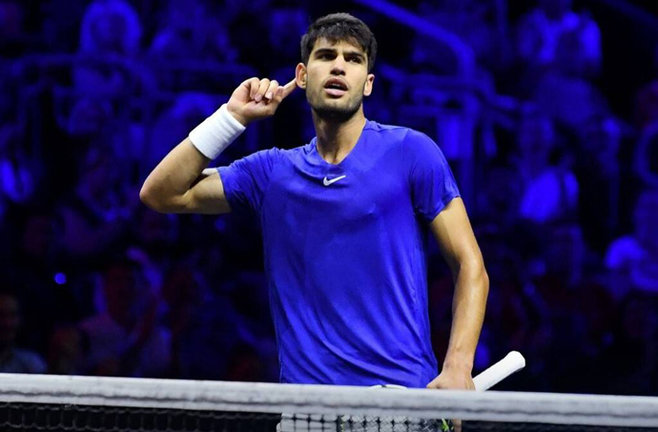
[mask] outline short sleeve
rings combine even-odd
[[[405,157],[409,164],[409,173],[412,201],[415,212],[423,217],[427,222],[431,222],[452,200],[460,195],[454,176],[443,153],[435,142],[422,133],[410,130],[405,139],[404,147]]]
[[[276,148],[260,151],[238,160],[225,167],[220,167],[218,170],[223,186],[225,195],[232,209],[239,212],[249,210],[259,214],[264,194],[269,183],[272,171],[280,154],[280,150]]]

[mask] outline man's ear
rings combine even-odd
[[[302,62],[298,63],[296,67],[295,74],[297,86],[303,89],[306,89],[307,78],[307,74],[306,67]]]
[[[364,87],[363,94],[365,96],[370,96],[373,90],[373,88],[375,76],[374,74],[368,74]]]

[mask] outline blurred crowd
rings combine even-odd
[[[0,0],[0,340],[0,371],[256,381],[277,381],[278,368],[257,221],[234,216],[161,215],[147,209],[137,199],[141,183],[156,163],[194,127],[221,104],[241,81],[256,74],[288,82],[299,59],[299,38],[314,17],[339,10],[352,12],[370,24],[380,43],[374,95],[364,103],[367,118],[417,128],[434,138],[450,160],[463,192],[491,279],[490,300],[476,361],[478,370],[515,348],[525,354],[529,368],[502,386],[517,390],[631,394],[655,394],[658,386],[658,38],[654,26],[642,40],[644,50],[612,46],[618,23],[625,19],[640,27],[658,23],[658,9],[636,7],[633,19],[600,12],[594,2],[562,0],[512,1],[421,0],[399,3],[460,42],[447,43],[350,1],[253,0],[249,2],[197,0]],[[262,148],[301,146],[314,135],[304,96],[300,90],[285,101],[276,117],[255,125],[216,162],[219,166]],[[430,312],[436,356],[441,359],[447,346],[453,279],[430,241]],[[618,63],[624,54],[637,62],[621,67]],[[627,72],[644,66],[646,76]]]

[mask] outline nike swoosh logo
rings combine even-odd
[[[332,179],[329,179],[325,176],[323,180],[323,184],[324,186],[328,186],[346,177],[346,175],[341,175],[343,176],[336,177]]]

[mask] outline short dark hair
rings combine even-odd
[[[374,35],[368,26],[361,20],[347,13],[334,13],[319,18],[310,25],[306,34],[303,35],[301,41],[301,55],[303,64],[307,64],[312,50],[316,42],[320,38],[325,38],[334,43],[340,41],[347,41],[351,43],[357,43],[364,51],[367,55],[368,59],[368,72],[372,71],[375,61],[377,50],[377,43]]]

